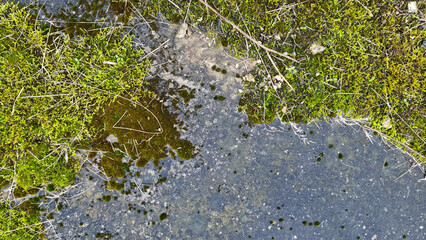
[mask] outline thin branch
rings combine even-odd
[[[116,121],[116,122],[112,127],[114,128],[127,130],[139,132],[147,134],[161,134],[164,132],[162,131],[156,132],[152,132],[141,130],[135,129],[124,127],[115,126],[121,121],[121,120],[125,115],[127,113],[127,109],[120,118],[120,119]]]
[[[296,91],[295,90],[286,79],[281,73],[280,71],[271,57],[269,53],[270,52],[266,52],[268,57],[275,69],[278,73],[279,75],[286,83],[291,89],[292,91]]]
[[[146,58],[152,54],[157,51],[167,43],[170,39],[169,39],[164,42],[158,47],[147,54],[140,59],[140,61]]]
[[[18,95],[13,104],[11,115],[13,116],[15,109],[15,105],[21,94],[24,88],[25,87],[22,87]]]
[[[295,62],[299,62],[299,61],[289,56],[276,51],[265,46],[255,39],[246,33],[242,30],[235,24],[231,21],[222,15],[215,9],[209,5],[209,4],[202,0],[199,0],[199,1],[221,18],[225,21],[231,25],[239,32],[254,43],[268,52],[271,52],[281,56]]]

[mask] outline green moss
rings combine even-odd
[[[150,159],[138,159],[136,162],[136,166],[142,168],[144,167],[149,163]]]
[[[125,173],[123,169],[123,165],[122,160],[123,155],[120,153],[106,153],[102,158],[100,162],[100,164],[102,167],[105,173],[108,177],[115,178],[121,178],[125,176]]]
[[[119,191],[123,189],[125,184],[125,181],[120,182],[122,183],[117,183],[116,181],[112,180],[107,183],[107,186],[109,190],[114,190]]]
[[[112,239],[113,235],[111,233],[107,232],[99,232],[94,236],[97,238],[106,240],[111,239]]]
[[[28,193],[23,188],[18,186],[18,187],[15,188],[13,192],[13,196],[16,198],[21,198],[25,197]]]
[[[0,177],[0,189],[1,189],[7,186],[8,184],[9,186],[10,181],[3,179],[5,178]]]
[[[185,89],[179,89],[178,91],[177,89],[179,96],[183,98],[185,103],[188,103],[191,99],[195,98],[195,89],[193,89],[190,91],[189,91]]]
[[[294,91],[284,82],[280,83],[268,77],[266,71],[273,76],[279,75],[264,51],[258,51],[254,43],[247,48],[246,39],[230,25],[222,21],[219,33],[215,33],[219,17],[211,12],[201,2],[193,2],[187,11],[180,12],[174,3],[182,9],[188,9],[187,1],[172,1],[161,0],[144,5],[143,13],[161,12],[169,21],[175,14],[184,15],[188,12],[186,22],[207,28],[219,43],[225,39],[236,55],[248,55],[257,59],[266,59],[266,63],[255,70],[256,82],[245,82],[245,91],[240,102],[240,108],[246,112],[253,123],[271,123],[277,115],[285,121],[303,122],[340,115],[350,118],[369,118],[367,125],[395,139],[404,143],[424,156],[426,155],[426,130],[425,77],[423,69],[426,62],[426,53],[422,44],[426,36],[426,31],[417,29],[422,23],[419,15],[405,12],[407,2],[400,0],[382,0],[370,1],[360,4],[356,1],[331,1],[326,0],[288,1],[284,9],[280,1],[272,0],[259,1],[255,0],[240,1],[214,0],[207,2],[214,8],[264,45],[275,50],[304,61],[294,62],[283,58],[274,60],[280,72],[294,89]],[[324,46],[326,50],[314,55],[310,49],[313,43]],[[391,118],[392,128],[385,128],[381,125],[387,118]],[[426,4],[418,4],[419,12],[424,11]],[[291,33],[292,42],[285,36]],[[222,70],[214,66],[213,70],[218,71]],[[415,153],[411,152],[414,157],[419,157]]]
[[[159,184],[163,183],[167,181],[167,177],[163,177],[163,178],[158,179],[157,183]]]
[[[111,201],[111,196],[109,195],[104,195],[103,197],[102,195],[102,199],[104,202],[108,202],[107,203]]]
[[[213,100],[214,98],[214,100],[223,101],[227,98],[223,96],[214,96]]]
[[[122,93],[140,91],[134,87],[141,86],[148,67],[148,61],[137,61],[144,53],[133,48],[130,35],[125,36],[120,28],[111,28],[98,31],[95,36],[83,35],[73,38],[66,34],[59,35],[53,30],[36,24],[35,18],[28,14],[29,9],[21,9],[12,3],[0,4],[0,34],[7,37],[0,39],[0,49],[8,49],[7,53],[1,55],[0,84],[1,93],[0,121],[9,123],[0,125],[0,131],[11,133],[0,137],[0,165],[13,169],[16,162],[16,171],[1,170],[0,175],[3,183],[16,178],[17,184],[26,190],[49,183],[61,188],[72,183],[76,173],[81,165],[73,156],[75,147],[82,143],[72,139],[88,140],[91,136],[88,126],[93,116],[102,104]]]
[[[224,47],[228,47],[228,42],[226,38],[222,38],[221,41],[221,45]]]
[[[59,203],[56,208],[57,208],[58,211],[61,211],[63,208],[63,204],[61,203]]]
[[[193,153],[195,149],[195,148],[190,141],[180,139],[173,142],[172,142],[170,146],[175,149],[176,149],[178,156],[182,159],[187,160],[193,157]]]
[[[10,203],[6,201],[2,201],[0,205],[0,232],[2,232],[2,239],[42,239],[43,225],[39,224],[39,209],[35,199],[31,199],[16,207],[10,205]]]
[[[46,186],[46,190],[50,192],[54,191],[55,190],[55,186],[53,184],[49,184]]]
[[[20,209],[24,211],[25,211],[26,214],[31,217],[38,217],[39,215],[40,210],[37,198],[33,198],[24,202],[20,205]]]
[[[161,221],[162,221],[168,218],[168,214],[167,213],[163,213],[159,216],[160,220]]]

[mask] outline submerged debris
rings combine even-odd
[[[176,34],[175,37],[175,38],[180,39],[185,37],[187,33],[188,28],[188,24],[187,23],[183,23],[178,29]]]
[[[310,48],[309,48],[313,55],[314,53],[314,55],[322,52],[326,49],[326,48],[316,43],[312,43],[314,44],[311,44]]]
[[[176,119],[176,115],[171,114],[163,103],[154,98],[150,98],[146,96],[139,99],[139,101],[130,101],[129,99],[121,98],[106,104],[93,119],[92,124],[93,129],[102,129],[96,133],[96,139],[92,144],[93,149],[104,153],[100,163],[108,177],[117,178],[124,177],[124,170],[127,166],[122,161],[122,157],[129,157],[136,162],[136,166],[143,167],[154,159],[154,165],[158,166],[159,160],[168,157],[170,151],[167,146],[174,149],[179,157],[186,160],[191,158],[195,149],[191,142],[186,140],[180,139],[180,134],[176,127],[180,123]]]

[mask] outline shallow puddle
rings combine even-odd
[[[145,102],[143,106],[152,107],[151,111],[124,103],[111,112],[105,110],[107,121],[106,132],[101,135],[105,139],[112,134],[121,141],[140,130],[144,132],[138,142],[144,141],[160,129],[170,132],[147,152],[135,147],[133,154],[152,157],[143,163],[125,157],[122,162],[115,157],[110,159],[121,164],[119,173],[100,170],[107,169],[110,161],[100,159],[100,154],[87,160],[78,177],[76,186],[60,197],[50,194],[41,207],[47,209],[42,218],[49,239],[280,239],[426,239],[425,207],[424,200],[426,189],[421,171],[417,168],[404,175],[411,165],[406,155],[390,149],[375,135],[369,139],[360,127],[348,125],[337,119],[305,125],[275,122],[269,125],[251,125],[245,114],[237,111],[242,86],[241,79],[253,65],[249,59],[236,59],[222,49],[215,47],[214,42],[194,27],[191,35],[181,39],[174,38],[178,25],[157,22],[155,31],[141,22],[135,26],[136,45],[143,47],[152,60],[149,81],[158,83],[160,94],[154,102]],[[106,141],[93,143],[94,148],[105,151],[113,145]],[[122,143],[119,153],[126,152],[132,154],[131,146]],[[140,116],[146,128],[140,128],[136,116]],[[182,150],[189,145],[194,146],[190,154]],[[169,109],[167,114],[161,115],[163,106]],[[122,132],[112,133],[112,125]],[[133,115],[125,118],[128,111],[133,111]]]

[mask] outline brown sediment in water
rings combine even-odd
[[[180,133],[176,127],[180,122],[176,119],[176,115],[171,113],[164,104],[154,97],[144,96],[135,101],[131,101],[125,98],[118,98],[105,104],[91,122],[91,128],[96,132],[94,141],[91,144],[93,149],[103,153],[100,163],[106,175],[113,178],[121,178],[125,176],[125,171],[128,166],[121,161],[124,156],[128,156],[134,161],[136,161],[136,166],[143,167],[152,160],[154,165],[158,167],[159,161],[169,156],[170,150],[168,146],[176,151],[177,155],[181,158],[186,160],[192,158],[195,147],[188,140],[180,139]],[[109,142],[106,138],[112,134],[115,136],[118,142]]]

